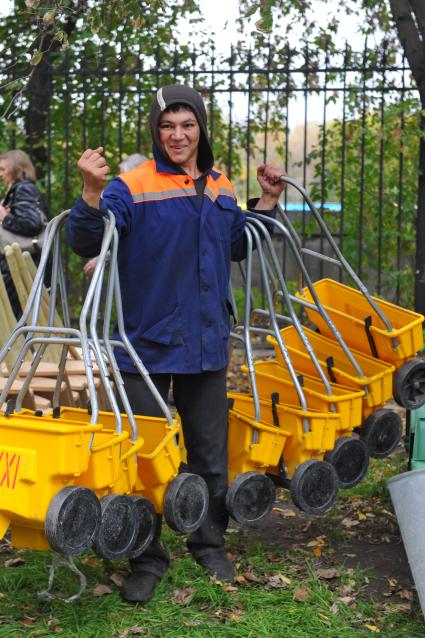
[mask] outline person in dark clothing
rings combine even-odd
[[[81,256],[90,257],[98,253],[104,228],[102,217],[107,206],[114,214],[120,238],[118,258],[126,332],[165,401],[172,382],[175,403],[181,419],[187,454],[188,471],[201,475],[208,485],[210,501],[207,517],[202,527],[188,537],[188,550],[206,572],[224,581],[233,581],[235,571],[225,551],[224,535],[228,522],[225,501],[228,480],[227,467],[227,419],[226,374],[230,326],[229,295],[230,261],[244,259],[246,252],[245,215],[237,205],[230,182],[220,170],[213,168],[214,158],[208,139],[206,110],[201,96],[189,86],[171,85],[159,89],[152,102],[150,120],[154,158],[112,180],[101,195],[109,169],[103,156],[103,148],[85,150],[78,163],[84,182],[83,193],[71,212],[66,229],[71,246]],[[161,520],[160,516],[154,540],[144,554],[130,562],[131,572],[122,589],[123,598],[130,602],[146,602],[153,596],[156,586],[169,566],[169,555],[160,542]],[[162,414],[124,351],[119,349],[117,358],[129,400],[136,413],[157,416]],[[265,164],[258,168],[257,176],[262,192],[261,197],[248,203],[250,209],[272,215],[283,188],[279,178],[284,170]]]
[[[42,229],[42,220],[40,212],[42,208],[42,197],[35,183],[35,169],[28,155],[23,151],[15,149],[7,152],[0,157],[0,177],[7,188],[7,192],[0,206],[0,224],[8,231],[27,237],[36,237]],[[14,284],[8,266],[6,259],[3,254],[0,258],[0,268],[15,317],[19,318],[22,312]]]

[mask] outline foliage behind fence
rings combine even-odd
[[[84,147],[103,145],[114,174],[122,157],[137,151],[150,155],[150,138],[147,125],[148,106],[158,86],[172,82],[189,83],[202,92],[209,110],[210,131],[217,162],[231,178],[241,203],[256,194],[255,165],[266,160],[279,162],[291,176],[299,180],[312,194],[319,207],[330,201],[340,204],[340,213],[326,213],[326,218],[346,256],[373,291],[410,306],[413,299],[418,142],[419,138],[419,105],[406,63],[384,47],[379,56],[367,49],[356,53],[347,46],[343,52],[317,53],[306,46],[296,51],[265,42],[253,52],[242,43],[231,47],[227,54],[218,53],[210,43],[196,50],[186,45],[167,45],[166,49],[153,42],[146,46],[123,36],[116,46],[96,44],[88,37],[57,59],[53,58],[52,83],[41,90],[47,114],[45,135],[36,143],[45,145],[47,161],[38,167],[41,185],[50,199],[52,213],[71,206],[82,186],[75,163]],[[21,108],[8,120],[0,121],[0,151],[16,145],[34,153],[22,114],[30,112],[35,96],[29,91],[23,94]],[[68,254],[68,273],[76,308],[85,290],[80,259]],[[299,213],[294,220],[305,243],[317,232],[306,215]],[[2,83],[15,78],[20,69],[10,65],[13,54],[3,58]],[[294,192],[287,190],[284,203],[299,200]],[[2,92],[5,103],[10,99],[10,88]],[[314,240],[324,249],[320,235]]]

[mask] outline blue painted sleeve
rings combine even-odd
[[[100,251],[104,229],[103,216],[108,208],[115,216],[117,229],[120,236],[127,235],[131,228],[131,221],[134,209],[134,204],[127,185],[119,178],[114,178],[108,185],[102,195],[99,209],[92,208],[80,197],[71,211],[66,224],[66,234],[71,247],[79,256],[88,258],[97,256]]]

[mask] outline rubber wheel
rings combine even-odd
[[[312,459],[301,463],[296,469],[291,481],[290,490],[293,502],[299,509],[309,514],[320,514],[329,510],[335,502],[337,497],[339,482],[338,476],[333,465],[325,461]]]
[[[60,490],[54,497],[49,505],[45,521],[45,534],[51,548],[60,553],[67,555],[79,555],[92,546],[100,524],[101,514],[101,506],[95,494],[87,488],[75,486],[69,486]]]
[[[95,547],[96,552],[105,558],[116,560],[123,558],[131,553],[138,537],[139,531],[139,513],[136,505],[130,496],[115,494],[111,494],[102,498],[101,503],[102,518],[100,527],[96,538]]]
[[[138,513],[139,523],[139,531],[135,542],[129,556],[131,558],[135,558],[142,554],[145,551],[152,541],[155,533],[156,525],[156,512],[153,503],[145,498],[134,495],[130,497],[135,505]]]
[[[366,420],[358,431],[359,435],[366,444],[369,450],[370,455],[375,458],[383,458],[389,455],[398,445],[402,435],[402,422],[400,416],[394,411],[387,409],[380,409],[371,414]]]
[[[415,409],[419,408],[425,404],[425,360],[416,358],[409,361],[398,369],[394,377],[393,388],[393,395],[396,402],[403,407],[407,409]]]
[[[226,505],[229,515],[238,522],[244,524],[248,524],[256,522],[260,520],[270,513],[276,498],[276,492],[275,487],[272,481],[268,476],[254,471],[244,473],[236,477],[231,484],[227,492],[226,499]]]
[[[170,482],[164,497],[164,516],[169,527],[176,531],[184,533],[191,533],[197,530],[203,523],[207,514],[209,501],[209,497],[207,485],[202,477],[198,475],[190,473],[181,473]]]
[[[333,450],[325,454],[324,460],[332,464],[335,469],[338,476],[340,488],[347,489],[357,485],[366,475],[369,464],[369,450],[365,442],[359,438],[349,437],[342,437],[337,440]]]

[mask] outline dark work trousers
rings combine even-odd
[[[204,554],[224,550],[224,533],[228,524],[228,517],[225,505],[225,500],[228,484],[226,368],[218,371],[195,374],[152,374],[151,378],[166,403],[172,379],[175,404],[181,419],[187,455],[187,471],[203,476],[209,491],[209,508],[206,519],[200,528],[189,536],[187,544],[190,551],[195,558]],[[126,392],[134,413],[149,416],[164,416],[160,408],[142,378],[135,374],[122,373]],[[154,539],[151,544],[141,556],[130,561],[131,570],[152,572],[161,577],[169,567],[169,555],[159,542],[163,517],[157,515],[158,522]]]

